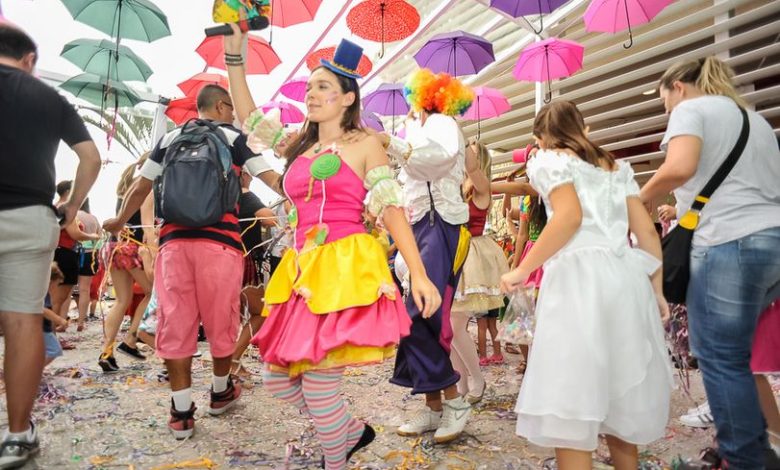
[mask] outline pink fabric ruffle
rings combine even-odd
[[[543,275],[543,267],[540,267],[532,272],[527,279],[524,285],[528,287],[533,287],[537,289],[540,287]],[[521,255],[521,260],[525,258],[530,251],[534,244],[534,242],[529,240],[526,244],[523,251]]]
[[[394,301],[383,295],[374,304],[351,308],[328,314],[313,314],[308,308],[304,298],[294,292],[289,301],[272,307],[270,315],[252,341],[260,350],[264,362],[287,368],[294,363],[306,360],[316,364],[323,360],[328,352],[345,345],[372,347],[386,347],[398,344],[402,338],[409,335],[411,322],[401,297],[397,293]]]

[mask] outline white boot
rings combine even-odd
[[[439,426],[442,419],[442,411],[435,411],[426,406],[421,410],[408,422],[398,428],[397,433],[402,436],[417,436],[426,432],[435,431]]]
[[[437,443],[445,443],[457,439],[464,429],[471,411],[471,406],[462,396],[457,398],[443,401],[443,412],[440,424],[434,435],[434,441]]]

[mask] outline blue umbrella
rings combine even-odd
[[[446,72],[453,76],[476,74],[489,64],[495,61],[492,43],[481,37],[461,31],[457,31],[434,36],[426,43],[415,56],[415,60],[421,67],[428,68],[435,73]]]

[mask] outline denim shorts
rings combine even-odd
[[[47,359],[53,359],[62,356],[63,352],[61,345],[56,335],[52,332],[43,332],[44,337],[45,355]]]

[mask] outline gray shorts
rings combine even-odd
[[[53,210],[49,207],[39,205],[7,210],[0,210],[0,312],[42,314],[44,298],[49,286],[50,270],[53,254],[58,242],[60,229]]]

